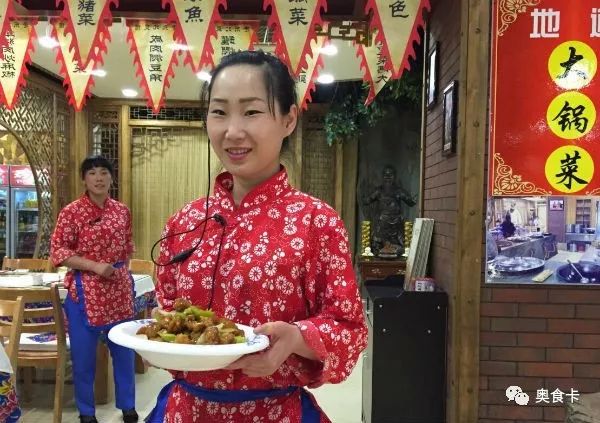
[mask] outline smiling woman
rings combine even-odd
[[[227,56],[215,70],[203,98],[208,101],[207,132],[214,150],[227,171],[217,176],[213,196],[192,201],[172,216],[165,227],[157,275],[157,300],[164,311],[173,311],[177,298],[186,298],[192,304],[270,337],[270,348],[263,353],[243,356],[220,371],[178,373],[173,382],[163,388],[148,422],[170,422],[199,420],[209,423],[223,420],[240,421],[268,418],[274,421],[305,422],[330,422],[304,387],[339,382],[348,377],[366,343],[366,330],[343,222],[330,206],[290,186],[285,168],[280,164],[282,142],[294,131],[297,120],[295,84],[285,65],[279,59],[262,52],[241,52]],[[175,260],[186,249],[193,252],[181,260]],[[211,407],[211,402],[224,403],[219,407]]]

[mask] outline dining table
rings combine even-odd
[[[59,283],[59,294],[62,301],[66,298],[68,291],[62,285],[65,273],[38,273],[22,271],[14,271],[6,272],[0,271],[0,288],[43,289],[54,283]],[[107,346],[103,341],[98,343],[96,364],[95,395],[97,404],[106,404],[114,399],[114,388],[112,364]],[[151,275],[133,274],[134,286],[136,294],[134,302],[134,309],[137,317],[143,317],[148,309],[156,306],[153,279]],[[45,351],[57,348],[55,337],[49,337],[42,334],[21,334],[20,347],[24,349]],[[67,334],[67,349],[70,342]],[[49,306],[46,304],[39,304],[40,307]],[[139,357],[135,359],[140,362]]]

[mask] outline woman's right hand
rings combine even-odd
[[[93,266],[92,271],[98,275],[104,278],[108,278],[112,277],[116,270],[111,264],[107,263],[97,263]]]

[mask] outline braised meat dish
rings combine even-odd
[[[174,311],[170,313],[158,313],[154,316],[156,321],[140,328],[136,333],[145,335],[148,339],[153,341],[186,344],[208,345],[231,344],[246,342],[244,331],[238,328],[235,323],[227,319],[215,316],[212,311],[201,309],[193,305],[187,299],[179,298],[175,300]]]

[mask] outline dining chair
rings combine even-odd
[[[30,289],[12,288],[0,288],[0,300],[14,300],[21,297],[25,305],[20,318],[14,319],[13,323],[21,326],[16,368],[55,368],[54,423],[60,423],[62,419],[63,398],[67,352],[65,329],[61,301],[59,295],[58,284],[52,284],[51,287]],[[56,346],[45,341],[45,350],[29,346],[31,342],[23,342],[27,339],[35,339],[42,338],[46,340],[55,338]],[[24,398],[31,398],[31,377],[26,376],[23,390]],[[37,303],[50,303],[47,307],[37,308],[29,307]],[[16,345],[12,343],[12,348]]]
[[[4,256],[2,264],[2,270],[6,270],[27,269],[31,271],[38,272],[54,272],[54,267],[49,259],[30,259],[18,258],[14,259]]]
[[[22,317],[24,310],[24,304],[23,297],[19,296],[12,300],[0,300],[0,317],[7,318],[4,320],[0,320],[0,334],[2,346],[5,350],[10,362],[13,371],[11,377],[11,383],[15,386],[16,376],[18,365],[18,350],[20,335],[21,335]]]
[[[145,274],[150,275],[154,279],[155,266],[153,262],[149,260],[131,259],[129,263],[129,272],[136,274]]]

